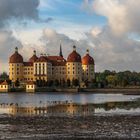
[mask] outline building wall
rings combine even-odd
[[[56,79],[60,81],[65,80],[66,80],[66,66],[53,66],[52,69],[52,80],[56,80]]]
[[[53,65],[49,62],[36,62],[32,65],[34,66],[25,66],[21,63],[10,63],[9,66],[9,77],[12,82],[14,82],[17,80],[21,81],[19,82],[24,82],[42,80],[48,81],[51,80],[56,80],[56,79],[60,81],[62,80],[66,80],[65,81],[69,79],[72,81],[73,79],[77,79],[81,82],[86,80],[91,81],[94,79],[95,79],[95,70],[94,65],[83,65],[79,62],[68,62],[67,61],[66,66],[51,66]]]
[[[95,69],[94,71],[94,65],[82,65],[83,73],[82,77],[83,81],[88,80],[89,81],[93,81],[91,80],[95,79],[95,71],[94,73]]]
[[[26,92],[35,92],[36,86],[33,84],[27,84],[26,87]]]
[[[74,79],[78,79],[80,82],[82,79],[82,68],[81,63],[77,62],[67,62],[66,67],[67,79],[70,79],[72,81]]]
[[[21,82],[24,80],[23,73],[24,75],[23,70],[23,66],[24,68],[23,63],[10,63],[9,66],[9,75],[10,81],[11,79],[14,83],[17,79],[18,80]]]
[[[8,92],[10,88],[9,85],[0,85],[0,92]]]
[[[34,65],[34,69],[33,73],[35,76],[34,78],[35,82],[37,80],[45,80],[46,81],[51,80],[52,74],[52,64],[48,62],[35,62]]]
[[[24,66],[23,71],[24,69],[23,75],[24,73],[24,80],[25,82],[30,81],[34,81],[34,75],[33,70],[34,72],[34,67],[32,66]]]

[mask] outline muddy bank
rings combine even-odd
[[[109,139],[107,140],[114,139],[140,139],[140,116],[138,115],[136,116],[118,115],[116,116],[99,116],[77,117],[43,117],[39,116],[29,117],[10,117],[6,116],[0,118],[0,139],[12,139],[16,140],[23,139],[27,140],[44,139],[55,140],[53,139],[61,140],[66,139],[71,140],[78,139],[76,140],[91,139],[100,140]]]
[[[119,93],[127,95],[140,95],[140,88],[107,88],[93,89],[86,88],[82,88],[78,90],[80,91],[79,92],[95,93],[100,93],[98,94],[102,93],[111,94],[109,93],[113,94],[111,93],[115,94]]]

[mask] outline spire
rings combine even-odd
[[[62,51],[62,47],[60,42],[60,49],[59,56],[63,57]]]
[[[73,49],[73,51],[76,51],[76,46],[74,44]]]
[[[18,52],[18,47],[16,47],[15,50],[15,52],[19,53]]]
[[[36,55],[36,50],[35,51],[34,49],[33,54]]]
[[[87,49],[87,54],[89,54],[89,49]]]

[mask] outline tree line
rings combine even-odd
[[[96,75],[96,82],[94,83],[98,84],[98,87],[100,84],[100,87],[120,87],[135,86],[140,86],[140,72],[135,72],[127,71],[119,72],[106,70],[103,72],[97,72]]]
[[[126,87],[130,86],[131,87],[140,86],[140,72],[135,72],[127,71],[119,72],[107,70],[106,70],[102,72],[96,72],[95,75],[95,80],[94,80],[90,82],[87,80],[83,81],[84,83],[87,87],[92,86],[94,88],[109,88],[122,87]],[[56,80],[47,81],[47,82],[43,80],[37,80],[36,83],[39,87],[47,86],[49,87],[53,86],[58,87],[58,86],[63,87],[69,87],[76,86],[80,86],[80,83],[78,79],[73,79],[71,82],[69,79],[67,80],[64,79],[60,81],[56,79]],[[0,74],[0,82],[1,82],[5,80],[9,81],[10,84],[11,82],[7,73],[5,72],[4,72]],[[20,85],[19,81],[17,81],[16,84],[18,86]]]

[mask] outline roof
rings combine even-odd
[[[33,63],[31,62],[24,62],[24,64],[23,62],[24,66],[33,66]]]
[[[33,62],[32,63],[37,61],[38,57],[34,54],[29,60],[29,62]]]
[[[49,62],[49,60],[47,56],[40,56],[37,60],[36,62]]]
[[[81,62],[81,58],[80,54],[77,53],[76,50],[72,50],[74,51],[70,54],[69,55],[67,59],[67,62]]]
[[[88,54],[86,54],[82,59],[82,64],[85,65],[94,65],[94,59]]]
[[[61,56],[48,56],[48,58],[51,62],[53,66],[65,66],[66,64],[66,60]]]
[[[9,85],[7,81],[5,80],[4,82],[0,83],[0,85]]]
[[[25,84],[30,85],[35,85],[35,82],[33,81],[29,81]]]
[[[10,63],[23,63],[23,57],[17,52],[16,52],[10,57],[9,62]]]

